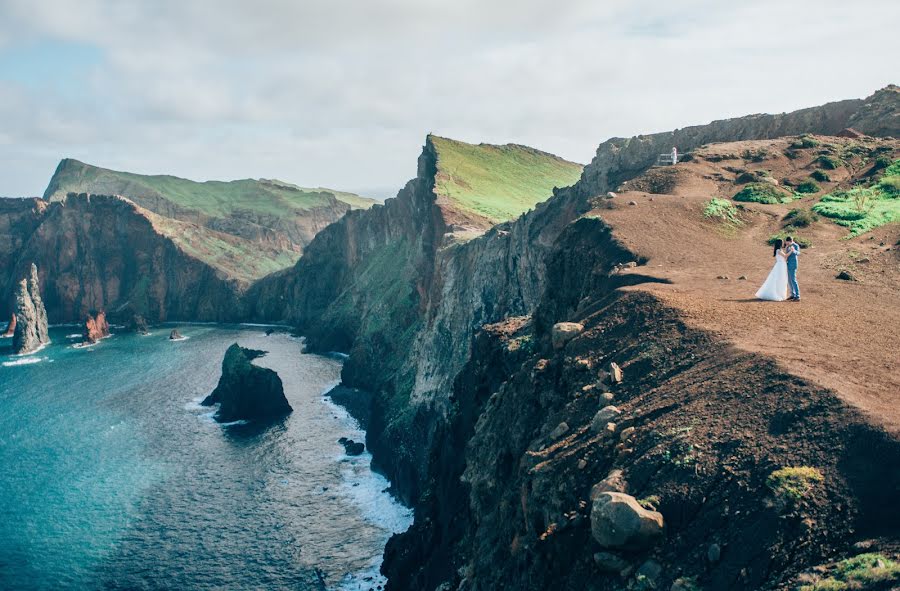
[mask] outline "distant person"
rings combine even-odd
[[[774,244],[773,255],[775,258],[775,263],[766,280],[759,290],[756,293],[756,297],[763,300],[774,301],[785,301],[788,297],[788,281],[787,252],[784,241],[777,239]]]
[[[800,301],[800,292],[797,280],[798,258],[800,251],[800,246],[793,241],[792,237],[788,236],[785,240],[785,247],[787,254],[787,259],[786,263],[788,276],[788,280],[791,296],[788,300],[792,301]]]

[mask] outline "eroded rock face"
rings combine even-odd
[[[110,335],[110,331],[105,312],[100,311],[93,313],[89,313],[84,323],[83,336],[84,342],[93,344]]]
[[[610,549],[640,550],[649,547],[661,537],[664,531],[664,522],[662,514],[644,509],[635,498],[624,493],[614,492],[602,492],[594,500],[591,515],[591,528],[593,537],[602,547]]]
[[[49,337],[47,315],[40,293],[37,269],[36,265],[32,263],[29,275],[19,281],[15,298],[15,313],[16,319],[13,337],[13,349],[16,354],[28,353],[36,350],[50,341]]]
[[[16,316],[14,312],[10,317],[7,327],[2,335],[3,338],[8,338],[13,336],[15,330],[16,324]]]
[[[280,417],[293,411],[285,397],[281,380],[275,371],[253,365],[251,360],[265,355],[264,351],[241,348],[236,342],[226,352],[222,365],[222,374],[216,388],[201,404],[206,405],[221,404],[214,418],[220,422],[230,422],[240,420],[269,420]]]

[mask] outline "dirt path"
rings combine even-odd
[[[630,190],[611,201],[613,209],[597,212],[614,227],[615,233],[633,251],[648,258],[647,264],[629,271],[667,279],[671,284],[652,283],[628,288],[647,290],[682,311],[689,324],[714,332],[740,348],[776,357],[790,372],[831,389],[893,433],[900,434],[900,248],[895,246],[900,238],[900,227],[892,225],[852,240],[842,240],[844,230],[828,222],[820,222],[808,233],[814,246],[802,252],[798,276],[802,295],[802,302],[763,302],[753,296],[773,266],[772,249],[765,246],[766,237],[776,232],[789,206],[749,204],[745,226],[735,232],[705,219],[701,212],[716,186],[698,174],[680,185],[673,195],[654,195]],[[849,267],[860,280],[856,282],[836,280],[837,269]]]

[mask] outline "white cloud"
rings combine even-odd
[[[0,65],[5,52],[51,44],[63,53],[66,47],[96,47],[98,58],[89,64],[62,62],[75,73],[60,82],[36,85],[0,71],[0,194],[40,193],[58,159],[67,155],[112,168],[171,173],[196,178],[278,177],[295,182],[349,188],[401,186],[415,172],[415,159],[425,134],[431,131],[471,141],[527,143],[585,163],[606,137],[667,129],[750,112],[781,111],[866,94],[889,82],[887,61],[900,49],[893,29],[900,12],[896,2],[861,0],[849,11],[844,1],[725,3],[706,0],[650,1],[441,0],[317,1],[166,0],[135,2],[104,0],[4,0],[0,8]]]

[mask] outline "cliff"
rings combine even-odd
[[[309,189],[275,180],[255,179],[198,182],[167,175],[142,175],[105,169],[69,159],[60,162],[44,194],[44,199],[51,202],[64,200],[69,193],[86,193],[123,196],[158,216],[157,223],[182,249],[232,278],[248,282],[293,264],[316,233],[352,209],[370,207],[375,201],[354,194],[323,188]]]
[[[45,307],[53,322],[81,322],[91,310],[106,310],[115,317],[117,310],[137,312],[153,322],[170,319],[215,320],[233,319],[239,315],[239,295],[244,285],[204,262],[193,257],[156,225],[158,218],[125,198],[108,196],[80,194],[42,206],[40,221],[10,258],[12,262],[5,277],[0,277],[0,289],[11,294],[14,278],[19,277],[33,260],[41,270]]]
[[[723,506],[703,514],[704,492],[725,498],[763,499],[766,485],[764,453],[723,482],[721,473],[735,470],[728,458],[730,432],[704,432],[697,444],[716,449],[710,469],[715,475],[684,494],[678,471],[659,460],[668,445],[686,449],[695,443],[642,438],[652,462],[631,444],[629,428],[676,434],[707,404],[727,406],[735,395],[725,383],[747,384],[751,392],[774,392],[796,382],[782,414],[771,398],[741,401],[729,418],[758,417],[747,429],[756,451],[776,444],[764,435],[769,425],[801,412],[805,400],[817,400],[819,436],[794,423],[780,431],[803,450],[771,461],[818,463],[833,481],[827,492],[853,513],[852,522],[869,533],[882,531],[872,517],[883,495],[867,477],[870,463],[850,470],[841,457],[859,458],[860,441],[879,446],[895,462],[897,445],[853,409],[841,405],[838,395],[810,382],[799,383],[768,365],[761,376],[752,371],[765,357],[710,356],[706,349],[729,350],[709,332],[698,330],[685,345],[677,340],[688,329],[669,301],[625,295],[624,287],[673,281],[646,273],[647,256],[634,246],[642,240],[602,221],[608,208],[641,211],[603,196],[649,169],[674,143],[683,154],[717,142],[766,139],[805,133],[836,134],[852,123],[864,133],[884,134],[897,110],[896,91],[888,88],[863,101],[851,100],[780,115],[757,115],[664,133],[603,142],[575,186],[553,190],[552,198],[519,217],[460,241],[450,229],[453,220],[436,189],[440,158],[430,137],[419,160],[418,175],[392,200],[367,212],[354,212],[316,236],[295,268],[261,280],[248,293],[255,318],[289,320],[299,327],[313,349],[349,351],[342,375],[345,385],[374,391],[367,440],[375,465],[390,477],[399,496],[416,506],[416,526],[390,543],[384,567],[394,588],[497,588],[584,588],[588,580],[598,589],[617,588],[621,579],[602,576],[590,542],[590,488],[617,463],[626,469],[633,492],[660,497],[670,533],[662,554],[619,557],[633,570],[650,558],[712,580],[721,588],[752,589],[773,576],[823,559],[835,544],[846,549],[849,530],[806,532],[778,528],[780,516],[771,514],[745,552],[733,540],[733,561],[710,567],[695,558],[702,545],[697,533],[713,527],[730,540],[751,526],[741,519],[712,522]],[[607,380],[598,370],[611,361],[630,368],[621,434],[592,433],[589,426],[605,391],[593,382]],[[578,358],[548,349],[550,327],[563,320],[602,327]],[[525,328],[507,340],[476,336],[480,327],[522,316]],[[735,362],[730,379],[711,383],[679,401],[678,387],[703,380]],[[770,546],[791,547],[760,570],[750,564]],[[837,519],[837,510],[824,504],[803,518]],[[546,437],[559,432],[567,444],[557,447]],[[672,570],[656,577],[670,585],[676,579]],[[687,250],[687,243],[672,242],[668,252]],[[667,237],[666,224],[646,230]],[[790,552],[806,547],[792,567]],[[675,455],[675,467],[695,461]],[[657,388],[672,393],[657,399]]]
[[[41,296],[39,279],[36,265],[32,263],[29,270],[18,283],[15,294],[15,323],[12,344],[14,353],[19,354],[31,353],[50,342],[48,330],[47,314]]]
[[[265,352],[243,348],[235,343],[227,350],[222,363],[222,374],[216,388],[201,404],[207,405],[220,404],[215,416],[218,422],[231,422],[239,420],[261,420],[277,418],[293,411],[284,395],[282,382],[275,371],[253,365],[250,361],[265,354]]]

